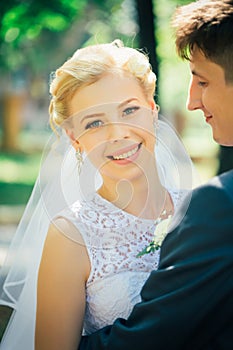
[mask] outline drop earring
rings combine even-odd
[[[156,140],[156,146],[158,143],[158,113],[157,111],[159,110],[155,110],[151,112],[153,112],[153,120],[154,132]]]
[[[83,157],[81,152],[79,148],[78,150],[76,150],[75,154],[77,161],[78,171],[79,175],[80,175],[83,162]]]

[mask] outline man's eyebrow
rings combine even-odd
[[[199,73],[195,71],[197,70],[192,69],[194,70],[191,70],[192,75],[196,76],[205,80],[207,79],[202,75]]]

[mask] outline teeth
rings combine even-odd
[[[118,156],[113,156],[113,159],[116,160],[124,159],[129,157],[133,155],[137,152],[138,148],[138,145],[136,148],[126,153],[124,153]]]

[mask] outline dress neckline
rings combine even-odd
[[[131,219],[150,224],[152,224],[157,220],[155,219],[149,219],[141,217],[139,217],[133,214],[129,213],[122,209],[116,206],[112,203],[106,199],[104,198],[96,192],[95,191],[92,195],[93,198],[97,199],[98,202],[102,202],[105,205],[113,212],[119,212],[129,219]],[[167,190],[170,195],[174,206],[175,206],[175,203],[172,192]]]

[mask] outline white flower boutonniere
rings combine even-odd
[[[136,257],[140,257],[146,254],[152,253],[161,248],[162,243],[168,232],[168,228],[172,218],[172,215],[169,215],[167,218],[160,221],[158,223],[156,226],[154,234],[154,239],[150,242],[148,246],[145,247],[142,251],[138,253]]]

